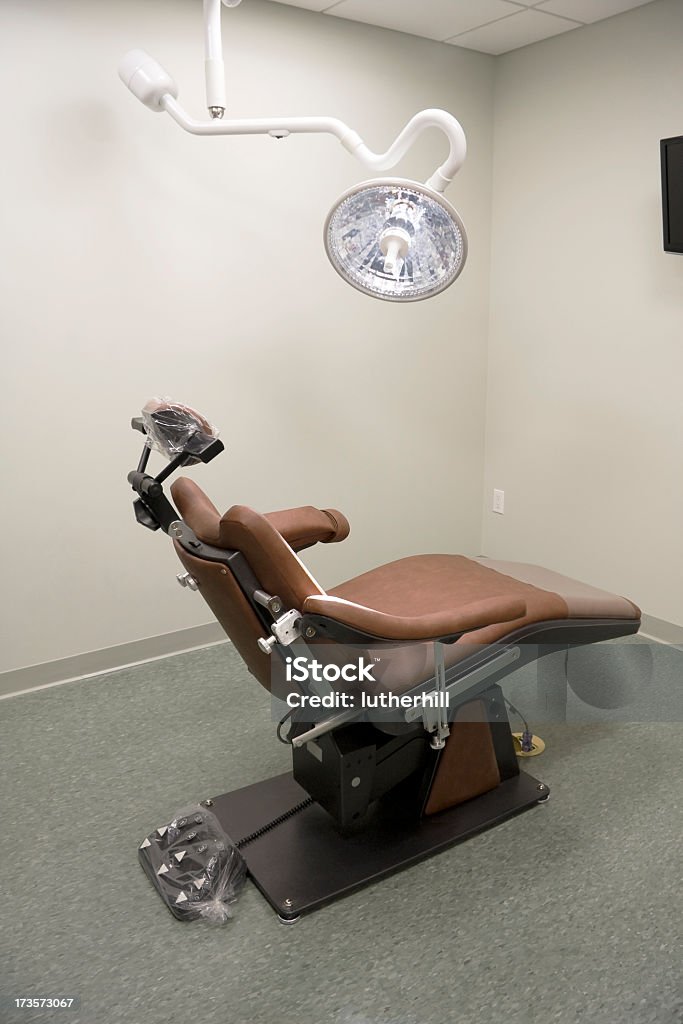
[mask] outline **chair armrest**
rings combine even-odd
[[[264,516],[296,552],[320,543],[335,543],[343,540],[348,536],[350,529],[348,521],[342,513],[333,509],[317,509],[310,505],[268,513]]]
[[[426,615],[411,617],[392,615],[336,597],[325,595],[312,595],[305,600],[302,610],[305,616],[322,617],[358,633],[384,641],[415,642],[438,640],[451,643],[464,633],[493,624],[511,621],[524,617],[526,613],[526,602],[520,597],[504,596],[484,599],[455,609],[448,609]],[[349,637],[346,642],[354,642]]]

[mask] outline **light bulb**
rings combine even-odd
[[[325,226],[325,243],[328,256],[339,274],[358,289],[375,297],[393,301],[411,301],[431,297],[446,288],[457,278],[465,262],[467,250],[466,233],[459,215],[442,195],[419,183],[396,178],[362,183],[345,193],[329,214]]]

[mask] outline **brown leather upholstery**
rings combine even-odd
[[[264,590],[281,597],[286,607],[329,616],[380,638],[417,643],[401,648],[397,657],[379,659],[376,690],[400,692],[433,675],[431,644],[418,642],[466,630],[462,638],[445,650],[446,664],[453,664],[481,645],[488,645],[531,623],[587,616],[592,608],[598,617],[639,618],[640,612],[628,601],[533,567],[471,559],[456,555],[421,555],[400,559],[349,580],[325,593],[294,552],[319,541],[330,543],[348,536],[349,525],[342,513],[305,507],[262,515],[245,506],[234,506],[222,516],[194,481],[182,477],[172,485],[172,495],[184,520],[204,543],[242,552]],[[258,651],[255,640],[264,633],[256,617],[231,577],[179,550],[180,559],[199,582],[201,592],[252,671],[267,688],[270,684],[268,661]],[[557,590],[539,586],[539,582],[551,583]]]
[[[197,485],[189,478],[180,478],[172,484],[171,493],[183,519],[203,542],[223,548],[241,551],[264,589],[280,597],[286,608],[301,608],[308,596],[324,593],[273,523],[279,523],[297,545],[307,546],[319,540],[325,542],[343,539],[349,532],[348,522],[341,513],[319,510],[308,507],[263,516],[245,506],[235,506],[221,517],[214,505]],[[257,640],[266,633],[234,579],[217,564],[187,554],[176,542],[176,550],[183,565],[199,583],[200,592],[243,658],[250,671],[267,689],[271,688],[271,661],[258,649]]]
[[[342,513],[333,509],[318,509],[311,505],[269,513],[263,516],[296,552],[318,543],[340,542],[348,537],[350,530],[349,522]],[[221,515],[210,500],[194,481],[188,478],[179,478],[171,485],[171,494],[183,518],[201,541],[217,546],[227,547],[225,531],[221,529]]]
[[[493,619],[485,627],[473,629],[444,650],[445,664],[449,667],[520,628],[533,623],[571,618],[570,605],[563,595],[571,590],[569,584],[602,595],[602,600],[594,606],[600,618],[639,618],[639,609],[625,600],[549,572],[555,584],[562,580],[562,594],[547,590],[509,574],[515,563],[505,563],[510,572],[503,573],[491,567],[485,559],[472,559],[456,555],[418,555],[392,562],[354,578],[328,591],[329,595],[363,604],[390,615],[428,615],[448,609],[457,609],[494,596],[523,599],[525,611],[513,620]],[[399,694],[434,675],[433,652],[430,644],[416,645],[384,654],[375,668],[376,683],[372,692],[393,692]],[[585,603],[571,603],[579,618],[589,609]]]
[[[483,702],[477,699],[465,705],[459,710],[444,749],[441,754],[425,810],[425,815],[431,815],[488,792],[500,784],[501,779],[491,732]]]
[[[176,552],[185,569],[197,580],[201,594],[243,659],[250,673],[267,689],[271,690],[271,659],[261,652],[257,645],[257,639],[264,635],[264,630],[232,575],[221,564],[189,555],[178,543],[174,542]]]
[[[406,614],[400,615],[390,614],[334,596],[323,595],[310,597],[305,600],[302,610],[307,613],[323,615],[376,637],[390,640],[418,642],[472,630],[492,622],[500,623],[518,619],[525,614],[526,608],[524,600],[518,597],[492,597],[461,606],[444,604],[427,614],[419,615],[409,614],[410,609],[406,607]]]
[[[245,556],[252,570],[266,591],[281,597],[287,609],[292,608],[300,609],[307,597],[313,594],[323,594],[322,590],[292,549],[269,521],[263,516],[246,506],[233,506],[220,520],[220,547],[241,551]]]
[[[201,540],[222,548],[241,551],[264,589],[282,599],[286,608],[301,608],[307,596],[324,593],[291,547],[269,519],[246,506],[233,506],[221,517],[211,502],[196,484],[187,478],[180,478],[172,485],[171,493],[183,518]],[[297,532],[299,538],[310,542],[316,524],[306,509],[301,521],[295,515],[297,510],[289,510],[284,513],[277,513],[286,528]],[[346,521],[339,513],[341,524],[320,511],[326,529],[320,530],[322,523],[318,519],[317,524],[320,534],[331,540],[343,532]],[[302,527],[293,525],[302,522]]]
[[[338,510],[318,509],[310,506],[302,507],[269,513],[265,517],[295,551],[300,551],[317,543],[340,542],[348,537],[350,530],[348,519]]]
[[[199,539],[208,544],[219,546],[220,538],[220,527],[221,515],[208,497],[194,481],[184,476],[174,481],[171,486],[171,495],[183,519],[194,532]]]
[[[544,590],[557,593],[566,602],[569,618],[605,618],[640,619],[641,610],[630,600],[538,566],[530,564],[496,560],[480,557],[474,560],[484,566],[504,575]]]
[[[469,643],[491,643],[527,623],[566,618],[568,614],[567,605],[559,595],[545,591],[503,575],[461,555],[431,555],[413,556],[395,561],[350,580],[330,590],[328,594],[368,606],[389,615],[404,616],[422,616],[473,605],[495,596],[517,601],[515,618],[489,618],[488,624],[467,634],[463,640]]]

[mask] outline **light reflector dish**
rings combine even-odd
[[[378,179],[358,184],[342,195],[329,214],[324,229],[326,251],[333,266],[344,279],[366,294],[390,301],[415,301],[431,297],[452,284],[463,268],[467,253],[467,240],[464,226],[457,212],[443,196],[422,184],[403,179]]]

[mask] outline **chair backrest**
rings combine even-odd
[[[343,540],[349,533],[349,524],[342,514],[333,510],[319,510],[310,506],[262,515],[247,506],[233,506],[222,516],[201,489],[189,478],[180,478],[172,484],[171,493],[183,519],[201,541],[214,546],[242,552],[263,590],[282,599],[285,609],[301,608],[307,597],[325,593],[295,553],[317,542],[328,543]],[[261,652],[255,641],[264,635],[264,628],[233,576],[224,566],[189,554],[175,541],[176,551],[184,567],[198,582],[200,592],[252,673],[269,690],[271,686],[271,659]]]

